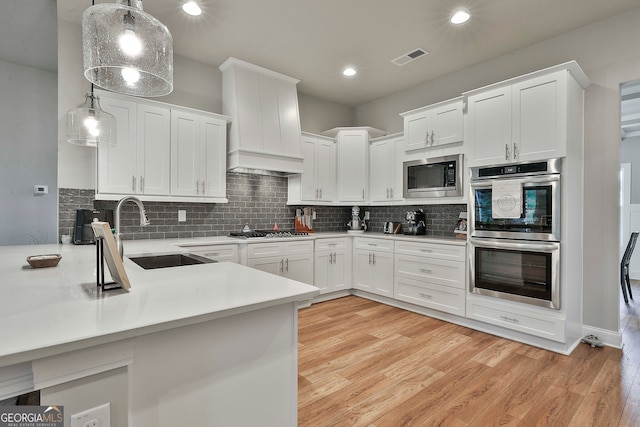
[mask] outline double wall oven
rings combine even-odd
[[[561,159],[552,159],[547,161],[475,168],[471,168],[471,190],[469,228],[471,249],[470,256],[470,292],[560,310],[560,209]]]

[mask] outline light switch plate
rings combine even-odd
[[[110,427],[110,402],[102,405],[71,415],[71,422],[70,427]]]

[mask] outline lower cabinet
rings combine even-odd
[[[231,244],[229,245],[218,245],[196,246],[182,246],[189,249],[189,253],[197,255],[219,262],[230,262],[239,263],[239,256],[238,245]]]
[[[349,238],[332,238],[328,239],[319,239],[315,241],[314,280],[314,286],[319,288],[321,294],[351,288],[351,275],[352,265],[351,246]]]
[[[554,341],[565,342],[566,336],[565,330],[566,322],[563,318],[542,312],[515,307],[511,304],[504,304],[500,302],[470,295],[467,298],[467,310],[466,314],[468,318],[473,319],[529,334],[545,338]]]
[[[393,283],[393,266],[394,262],[393,251],[393,241],[384,239],[364,238],[356,238],[354,245],[354,263],[353,288],[363,290],[372,293],[392,298],[394,294]]]
[[[247,265],[252,268],[278,275],[312,285],[313,281],[314,262],[313,257],[313,240],[304,240],[302,241],[277,242],[248,244],[248,252]]]
[[[465,307],[466,293],[465,280],[466,276],[465,251],[465,246],[444,245],[429,243],[418,243],[397,241],[395,248],[394,299],[462,316],[465,316]]]

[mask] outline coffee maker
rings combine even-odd
[[[78,209],[76,212],[76,219],[74,229],[73,243],[77,245],[90,244],[95,244],[95,236],[92,228],[91,223],[95,221],[102,221],[107,222],[112,226],[114,225],[113,216],[113,210],[107,209],[103,210],[89,209]]]
[[[404,232],[405,235],[426,235],[426,216],[422,209],[414,211],[407,211],[406,218],[407,226]]]

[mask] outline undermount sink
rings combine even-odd
[[[184,266],[208,263],[214,263],[217,261],[191,254],[164,254],[162,255],[141,256],[133,257],[127,257],[132,261],[144,269],[152,269],[172,267]]]

